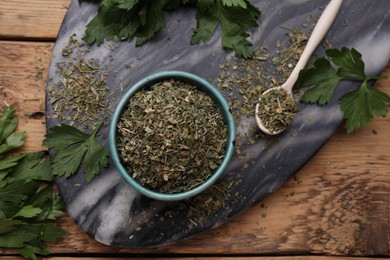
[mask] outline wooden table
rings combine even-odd
[[[105,246],[88,237],[72,220],[67,214],[57,222],[69,233],[60,243],[50,245],[54,253],[49,259],[85,257],[147,257],[154,256],[164,258],[173,256],[183,259],[250,259],[260,257],[270,260],[277,259],[350,259],[342,256],[359,256],[363,258],[369,256],[390,256],[390,115],[385,118],[375,118],[368,127],[347,135],[341,127],[330,140],[298,173],[295,178],[290,180],[279,190],[262,202],[220,227],[202,234],[183,242],[163,248],[144,250],[131,250]],[[30,112],[45,112],[45,82],[52,49],[56,36],[70,0],[2,0],[0,6],[0,105],[4,106],[4,100],[16,107],[20,120],[19,129],[27,132],[26,144],[22,151],[29,152],[45,149],[40,145],[45,133],[45,116],[30,119],[26,114]],[[383,73],[389,77],[376,83],[376,87],[390,95],[390,63]],[[0,249],[0,260],[15,258],[15,252]]]

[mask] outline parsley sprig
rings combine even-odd
[[[55,153],[52,157],[52,166],[54,175],[69,177],[73,175],[79,168],[81,166],[88,182],[92,180],[100,171],[101,167],[108,167],[108,153],[102,145],[95,138],[98,131],[103,124],[103,120],[90,134],[87,134],[74,127],[64,124],[50,128],[43,142],[43,146],[54,149]]]
[[[315,103],[323,105],[329,102],[339,82],[343,80],[356,81],[361,82],[360,87],[356,90],[348,92],[341,97],[339,103],[345,119],[345,128],[348,134],[363,126],[367,127],[373,116],[377,116],[386,117],[387,113],[386,103],[390,102],[390,97],[385,93],[373,87],[371,82],[380,78],[378,77],[371,77],[366,75],[364,71],[365,65],[362,59],[362,56],[356,49],[344,47],[340,49],[329,49],[325,51],[327,57],[321,57],[314,61],[313,67],[305,69],[300,72],[296,88],[308,88],[300,100],[307,103]]]
[[[247,0],[163,0],[159,1],[151,0],[101,0],[98,14],[88,23],[83,40],[90,44],[94,43],[101,44],[104,40],[125,41],[131,41],[136,38],[136,46],[140,46],[149,40],[166,25],[164,15],[166,10],[173,10],[177,8],[181,5],[191,4],[196,6],[197,12],[197,26],[191,38],[191,44],[196,44],[210,40],[218,26],[221,25],[222,33],[222,47],[227,49],[234,50],[239,57],[250,58],[253,54],[252,45],[246,38],[250,35],[245,31],[257,25],[257,21],[260,16],[260,11]]]
[[[26,258],[36,259],[36,254],[46,255],[50,253],[50,249],[47,247],[46,242],[54,242],[66,233],[53,222],[55,219],[63,215],[61,201],[57,192],[53,192],[51,184],[53,180],[49,158],[42,152],[9,156],[9,152],[24,145],[25,132],[15,132],[19,120],[15,116],[15,109],[10,106],[4,109],[0,122],[0,247],[9,248],[14,249]]]

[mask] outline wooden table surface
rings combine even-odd
[[[90,257],[89,259],[117,257],[154,257],[166,258],[174,256],[180,259],[249,259],[261,257],[266,260],[285,259],[323,260],[334,259],[348,259],[355,256],[365,259],[370,256],[390,257],[390,115],[385,118],[375,118],[368,127],[351,134],[346,134],[341,126],[324,147],[289,181],[280,189],[262,202],[220,227],[203,233],[180,243],[162,248],[143,250],[134,250],[110,247],[101,244],[88,237],[72,220],[67,214],[57,222],[69,233],[60,243],[49,244],[54,253],[49,259],[67,259],[81,257]],[[45,134],[45,118],[30,119],[24,113],[29,112],[45,112],[45,86],[47,72],[55,39],[70,0],[1,0],[0,9],[0,105],[4,106],[4,100],[16,107],[20,120],[19,129],[27,132],[26,144],[22,150],[28,152],[42,150],[41,142]],[[383,73],[389,77],[376,83],[376,87],[390,94],[390,63]],[[0,249],[0,259],[14,259],[16,254],[12,251]]]

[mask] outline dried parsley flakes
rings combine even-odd
[[[118,124],[118,149],[122,163],[128,170],[132,177],[142,185],[152,190],[164,193],[176,193],[189,190],[203,183],[219,165],[223,158],[226,149],[228,132],[224,118],[218,106],[208,95],[200,91],[196,87],[180,81],[170,80],[155,84],[149,88],[137,92],[130,100],[128,106],[123,113]]]
[[[110,88],[106,82],[107,72],[101,68],[96,60],[92,58],[88,59],[83,58],[90,50],[76,39],[76,34],[72,34],[69,38],[67,45],[62,50],[63,62],[56,62],[57,72],[60,75],[58,81],[49,85],[48,92],[50,97],[49,101],[53,109],[53,117],[57,119],[61,123],[67,121],[71,125],[81,126],[85,128],[93,128],[97,125],[110,109],[110,105],[108,96],[111,94]]]
[[[272,133],[277,133],[284,130],[291,124],[297,110],[295,102],[292,96],[282,89],[276,88],[271,90],[264,94],[259,96],[259,109],[257,115],[260,119],[265,127]]]
[[[54,112],[59,122],[69,121],[71,125],[75,124],[90,127],[95,125],[105,114],[109,106],[109,102],[107,97],[110,92],[110,88],[105,81],[105,73],[101,71],[97,65],[91,60],[81,60],[77,61],[70,61],[63,64],[57,64],[60,75],[59,81],[55,87],[51,87],[49,91],[51,97],[50,102],[53,107]]]

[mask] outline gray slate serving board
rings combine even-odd
[[[330,103],[323,107],[300,104],[292,129],[276,137],[256,139],[256,143],[243,145],[240,150],[248,155],[242,160],[235,155],[220,182],[226,199],[223,206],[216,205],[212,211],[191,210],[190,207],[197,207],[202,203],[213,203],[213,198],[195,198],[189,201],[171,203],[155,201],[142,196],[128,186],[115,169],[113,163],[91,182],[87,183],[80,172],[68,179],[57,177],[57,183],[69,213],[79,226],[95,239],[103,244],[122,247],[135,248],[155,247],[177,242],[220,225],[274,192],[314,155],[336,130],[342,122],[342,115],[338,106],[338,98],[344,93],[357,87],[356,83],[344,82]],[[108,66],[113,73],[106,81],[113,89],[118,88],[123,82],[127,88],[149,74],[164,70],[181,70],[191,72],[214,81],[219,73],[218,65],[232,58],[233,53],[220,49],[220,34],[216,33],[211,41],[200,45],[190,45],[189,40],[196,23],[194,8],[184,8],[168,14],[166,28],[150,42],[139,48],[134,48],[134,42],[116,44],[117,48],[111,50],[107,44],[92,47],[86,58],[93,57],[103,66]],[[382,71],[390,58],[390,0],[369,0],[361,1],[345,0],[334,24],[327,37],[334,47],[353,47],[362,53],[365,61],[367,75],[377,75]],[[323,0],[313,1],[301,0],[259,1],[252,1],[262,12],[261,23],[252,33],[251,40],[255,45],[262,44],[271,49],[277,40],[283,42],[287,40],[284,27],[299,28],[310,15],[319,16],[327,2]],[[59,79],[55,64],[64,60],[61,54],[62,49],[68,42],[70,36],[75,33],[81,37],[89,20],[97,13],[98,3],[80,0],[73,0],[62,25],[55,47],[48,77],[54,82]],[[248,117],[238,125],[238,135],[248,134],[245,125],[254,124],[254,117]],[[52,117],[53,113],[51,105],[47,102],[47,128],[59,123]],[[101,142],[108,148],[107,138],[101,138]],[[113,97],[112,106],[118,101],[119,95]],[[132,64],[131,70],[125,68],[125,64]],[[322,56],[323,52],[317,51],[318,56]],[[107,127],[101,130],[107,133]]]

